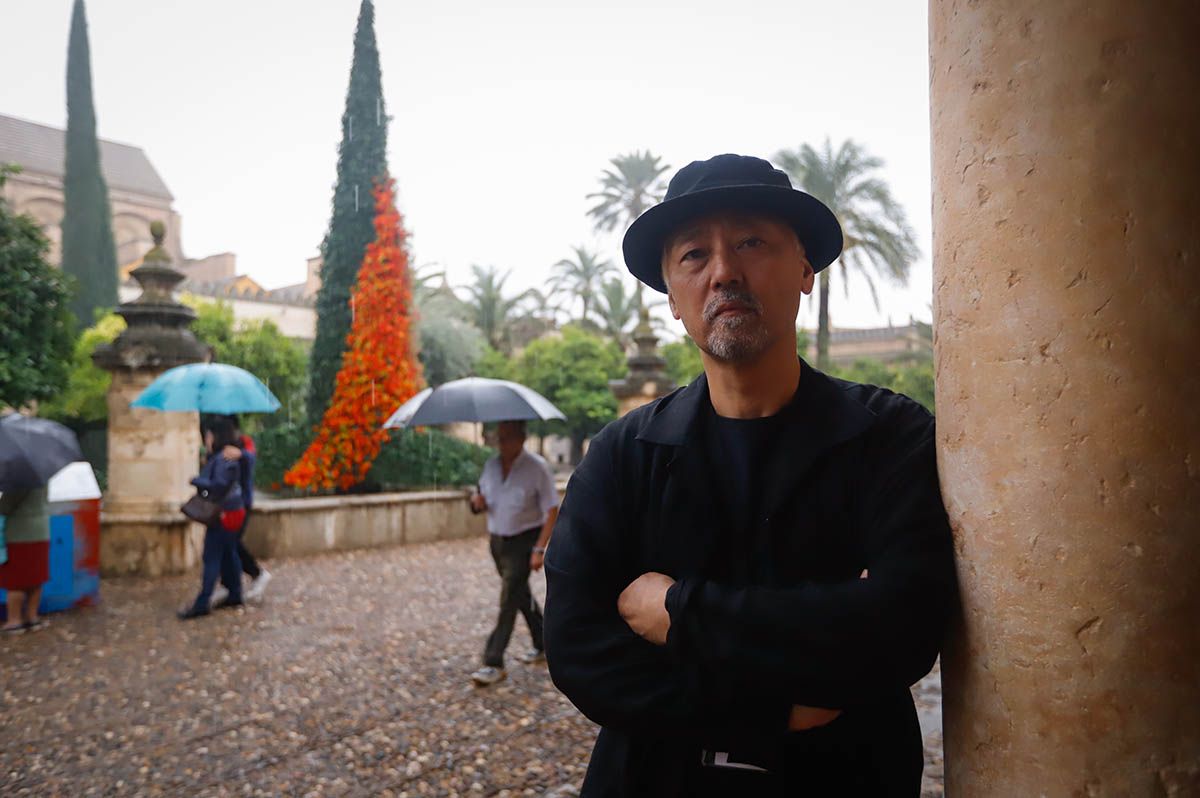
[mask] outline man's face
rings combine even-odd
[[[512,459],[520,452],[524,445],[526,437],[521,425],[508,422],[501,422],[497,427],[497,438],[498,446],[501,456],[506,459]]]
[[[668,300],[673,316],[682,321],[688,333],[704,353],[720,361],[737,364],[753,362],[782,339],[794,342],[796,318],[801,296],[812,292],[815,274],[792,227],[769,216],[725,210],[692,220],[675,231],[664,244],[663,273],[668,285]]]

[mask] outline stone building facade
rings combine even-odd
[[[154,244],[149,233],[151,222],[162,222],[167,230],[163,248],[185,277],[181,292],[224,301],[232,307],[236,320],[271,320],[285,335],[301,340],[314,339],[316,318],[314,300],[319,284],[320,258],[308,259],[305,282],[277,289],[265,289],[250,277],[237,274],[236,254],[221,253],[193,259],[184,257],[181,234],[182,218],[173,208],[173,196],[144,151],[135,146],[99,139],[101,166],[109,191],[114,238],[121,281],[119,299],[129,301],[140,293],[129,276]],[[0,114],[0,163],[14,163],[22,170],[9,178],[2,190],[4,198],[17,213],[26,213],[38,221],[51,243],[51,262],[59,263],[64,200],[65,132],[61,129]]]

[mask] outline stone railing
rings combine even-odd
[[[251,515],[245,541],[247,548],[257,556],[270,558],[300,556],[339,551],[486,536],[486,516],[471,514],[464,490],[446,490],[273,500],[259,499]],[[104,512],[101,521],[101,572],[103,576],[157,576],[191,571],[200,565],[204,528],[173,512],[138,514]],[[557,486],[561,497],[566,487],[562,481]]]
[[[457,490],[256,501],[246,534],[246,547],[257,555],[270,558],[306,555],[325,552],[446,540],[486,535],[486,516],[471,514],[463,491]]]

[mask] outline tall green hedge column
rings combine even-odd
[[[374,182],[387,174],[386,151],[387,119],[382,92],[381,73],[374,29],[374,10],[370,0],[363,0],[358,20],[346,107],[342,119],[342,133],[330,225],[322,247],[323,263],[321,275],[322,283],[317,299],[317,329],[312,351],[307,412],[312,423],[320,422],[330,399],[351,324],[350,296],[366,247],[374,238],[372,188]]]
[[[67,71],[67,97],[68,113],[64,185],[65,209],[62,227],[62,268],[77,281],[71,307],[81,329],[93,324],[95,308],[111,308],[117,305],[117,267],[107,186],[101,171],[92,88],[87,23],[83,0],[75,0],[70,31]]]

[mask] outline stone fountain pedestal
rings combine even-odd
[[[99,347],[93,357],[95,363],[113,375],[108,394],[108,485],[103,501],[101,545],[101,575],[137,575],[154,576],[191,570],[200,560],[203,530],[180,513],[179,506],[194,492],[188,482],[198,471],[200,456],[199,416],[194,412],[162,412],[130,407],[130,403],[159,375],[170,368],[207,359],[208,350],[188,329],[197,314],[174,299],[173,290],[185,277],[174,269],[162,245],[164,231],[161,222],[151,226],[156,244],[132,275],[142,289],[142,295],[116,309],[129,326],[112,344]]]
[[[639,324],[634,332],[635,351],[627,360],[629,371],[625,378],[610,381],[609,386],[618,402],[618,416],[622,417],[634,409],[671,393],[677,386],[666,372],[666,362],[659,352],[657,347],[658,339],[651,326],[648,310],[642,308]]]

